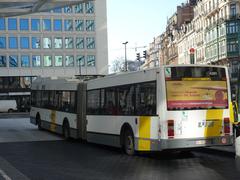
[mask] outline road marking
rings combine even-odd
[[[13,166],[6,160],[4,159],[0,156],[0,168],[1,166],[0,173],[0,179],[7,180],[19,179],[24,180],[31,180],[27,177],[17,169]],[[11,179],[8,175],[7,174],[11,175]]]
[[[0,169],[0,175],[6,180],[12,180],[4,171]]]

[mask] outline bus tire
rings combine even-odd
[[[135,154],[134,143],[134,137],[132,132],[128,127],[124,133],[123,146],[124,151],[127,155],[132,156]]]
[[[42,127],[41,119],[39,114],[37,114],[36,119],[37,125],[39,130],[40,130],[44,129]]]
[[[70,137],[70,128],[69,124],[67,120],[64,120],[62,132],[64,139],[68,140]]]
[[[13,109],[9,109],[8,112],[9,113],[13,113]]]

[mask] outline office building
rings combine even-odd
[[[80,2],[79,4],[62,7],[58,7],[50,11],[39,13],[12,17],[0,18],[0,98],[17,98],[18,104],[26,101],[24,97],[29,98],[29,88],[31,83],[37,76],[52,77],[69,77],[81,74],[86,75],[107,74],[108,70],[107,30],[106,5],[106,0],[96,1]]]

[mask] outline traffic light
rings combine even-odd
[[[140,53],[136,53],[136,59],[139,60],[140,60]]]
[[[147,55],[147,51],[145,49],[143,52],[143,58],[145,58],[146,60]]]

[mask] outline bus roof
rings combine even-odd
[[[182,65],[166,65],[158,67],[150,68],[138,71],[127,72],[123,72],[106,75],[107,76],[95,79],[93,79],[88,81],[88,89],[95,89],[104,87],[117,86],[127,84],[139,83],[144,82],[153,81],[157,79],[156,73],[163,73],[163,69],[167,67],[210,67],[227,68],[224,66],[209,65],[205,65],[187,64],[189,65],[184,64]],[[128,77],[132,76],[131,77],[131,78]]]
[[[31,89],[34,90],[69,90],[77,90],[78,84],[83,83],[83,80],[78,79],[74,78],[68,78],[54,77],[50,77],[46,78],[38,77],[36,80],[35,79],[31,85]]]

